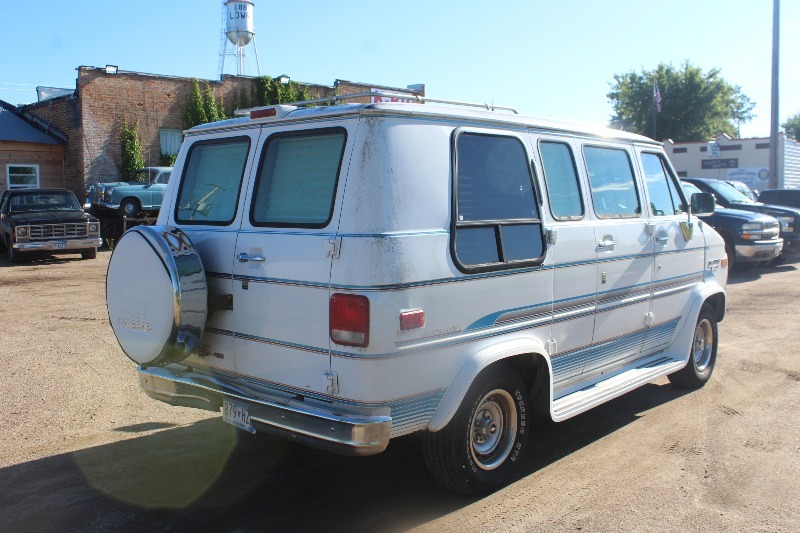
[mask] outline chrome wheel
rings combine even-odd
[[[703,318],[697,325],[694,336],[692,352],[692,356],[695,367],[699,372],[703,372],[708,366],[711,360],[714,341],[714,333],[712,325],[707,318]]]
[[[516,407],[513,397],[507,391],[500,389],[495,389],[484,396],[480,401],[474,413],[471,424],[470,447],[470,452],[474,461],[482,470],[493,470],[502,464],[512,451],[518,424]]]

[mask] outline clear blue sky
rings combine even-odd
[[[336,78],[399,87],[425,82],[427,96],[514,106],[526,114],[596,124],[607,124],[612,111],[606,96],[615,73],[655,68],[661,61],[679,66],[685,59],[706,70],[717,67],[728,82],[739,86],[756,104],[754,121],[741,127],[742,136],[769,136],[772,0],[681,0],[646,2],[641,0],[479,1],[472,0],[415,2],[255,0],[255,29],[262,74],[288,74],[294,80],[331,85]],[[72,0],[7,1],[3,4],[3,30],[0,34],[0,98],[15,104],[36,101],[36,85],[74,88],[77,66],[118,65],[121,70],[215,79],[218,69],[222,0]],[[781,1],[780,119],[800,112],[800,1]],[[252,54],[246,72],[256,74]],[[225,72],[234,73],[232,60]]]

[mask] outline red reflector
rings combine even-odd
[[[358,295],[337,293],[332,295],[330,299],[329,315],[330,327],[330,338],[338,344],[351,346],[366,347],[369,343],[370,309],[368,297]]]
[[[424,327],[425,323],[425,317],[424,310],[412,310],[410,311],[403,311],[400,315],[400,330],[405,331]]]
[[[277,116],[277,108],[267,108],[265,109],[259,109],[251,111],[250,116],[251,120],[252,119],[264,118]]]

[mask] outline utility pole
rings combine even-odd
[[[783,185],[779,182],[778,169],[779,119],[779,86],[778,82],[779,76],[779,8],[780,0],[773,0],[773,29],[772,52],[771,119],[769,165],[769,186],[779,188]]]

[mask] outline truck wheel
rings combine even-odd
[[[706,305],[701,310],[692,340],[689,360],[683,369],[668,376],[670,382],[681,388],[697,389],[703,386],[710,378],[713,372],[716,360],[718,339],[717,334],[717,322],[713,310],[710,306]]]
[[[453,418],[445,428],[437,432],[425,434],[424,456],[427,467],[436,481],[450,489],[469,494],[481,494],[497,489],[510,478],[524,450],[528,438],[530,409],[525,384],[516,372],[503,363],[485,369],[472,384]]]
[[[6,245],[7,251],[7,259],[10,264],[17,264],[21,262],[21,253],[14,249],[12,243],[8,242]]]
[[[81,255],[82,259],[95,259],[97,255],[97,250],[96,248],[92,248],[90,249],[81,251]]]
[[[728,270],[729,272],[733,270],[736,264],[735,253],[735,249],[733,245],[729,240],[725,240],[725,251],[727,255],[728,259]]]
[[[132,199],[125,199],[120,205],[119,209],[121,215],[129,218],[134,218],[138,217],[141,211],[141,208],[136,200]]]

